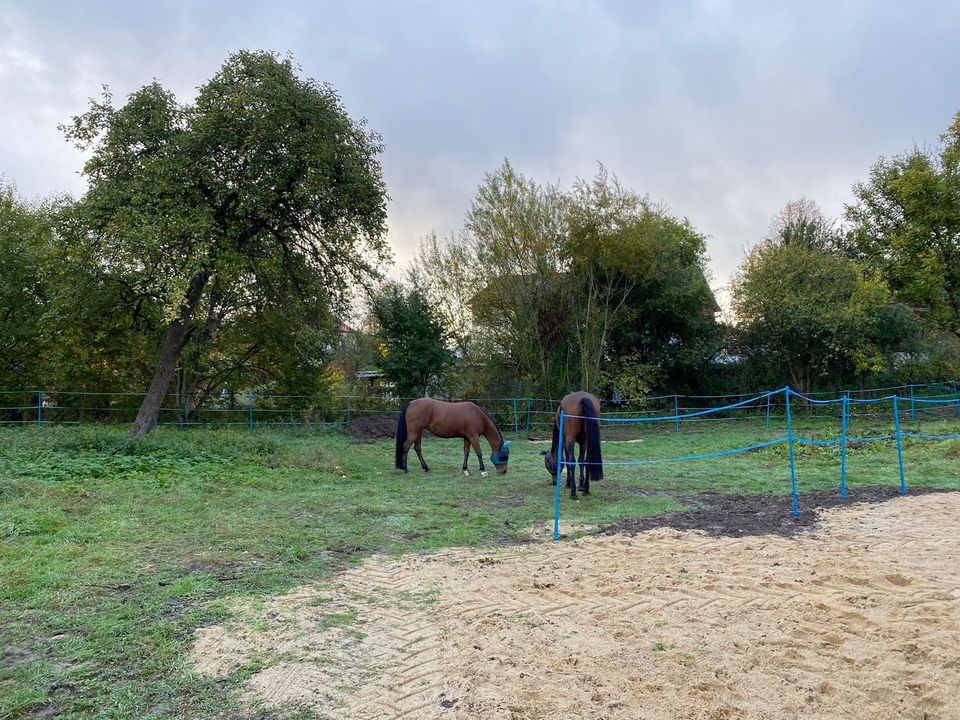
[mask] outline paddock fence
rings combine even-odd
[[[323,429],[344,426],[365,417],[396,414],[407,398],[378,395],[332,395],[319,398],[313,396],[224,391],[197,404],[194,398],[170,393],[162,404],[156,427],[236,427],[252,431],[262,428],[298,427]],[[601,401],[603,417],[610,420],[621,418],[680,433],[681,427],[706,423],[762,420],[766,427],[787,415],[787,402],[782,390],[755,393],[712,395],[675,394]],[[101,392],[29,389],[25,390],[0,390],[0,425],[27,425],[130,424],[134,419],[145,394],[128,392]],[[902,409],[913,419],[953,414],[960,418],[960,392],[956,381],[926,384],[912,384],[880,388],[844,390],[838,393],[795,394],[791,412],[797,418],[839,418],[836,400],[823,401],[829,394],[849,398],[848,411],[863,417],[891,418],[892,408],[877,401],[897,395]],[[472,400],[492,415],[504,433],[515,435],[550,432],[560,398],[524,397],[437,397],[444,400]],[[625,424],[613,431],[625,434]]]
[[[839,447],[838,490],[840,502],[845,502],[847,491],[847,451],[850,445],[890,441],[895,444],[900,494],[905,495],[908,489],[904,460],[904,440],[936,441],[960,438],[960,402],[955,381],[945,383],[903,386],[865,391],[845,391],[832,397],[825,397],[826,393],[802,394],[789,387],[760,393],[720,406],[702,408],[682,406],[675,395],[673,413],[659,415],[653,410],[643,413],[605,412],[599,422],[604,428],[602,434],[605,440],[618,428],[656,425],[671,426],[679,433],[683,425],[720,420],[762,419],[764,429],[773,436],[751,444],[703,453],[627,460],[601,461],[602,466],[639,466],[671,462],[688,462],[741,454],[781,445],[787,446],[792,515],[800,515],[796,446]],[[577,467],[577,460],[565,456],[559,443],[555,450],[557,463],[553,539],[559,539],[562,474]],[[567,420],[589,418],[560,412],[560,438]],[[858,426],[869,428],[868,434],[851,433],[851,429]],[[832,429],[838,433],[833,437],[814,437]],[[799,428],[798,421],[814,420]]]

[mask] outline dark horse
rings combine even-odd
[[[421,453],[421,435],[425,428],[437,437],[446,438],[461,437],[464,441],[463,473],[469,476],[468,459],[471,446],[477,454],[481,475],[485,477],[486,473],[479,440],[481,435],[487,439],[493,453],[490,458],[498,473],[507,473],[510,441],[504,442],[502,436],[493,419],[473,402],[448,403],[428,398],[421,398],[405,404],[400,414],[396,435],[395,467],[407,473],[407,457],[410,446],[413,445],[424,471],[430,471]]]
[[[545,456],[545,466],[556,484],[560,413],[564,412],[563,427],[563,449],[567,472],[567,485],[570,489],[572,498],[577,499],[577,488],[575,482],[574,457],[574,444],[579,443],[580,490],[585,494],[589,494],[590,481],[603,479],[603,471],[599,429],[600,407],[599,400],[592,394],[580,391],[568,394],[562,399],[554,421],[551,449]]]

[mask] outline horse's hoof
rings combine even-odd
[[[488,474],[487,471],[481,471],[481,477],[487,477]]]
[[[423,467],[423,471],[425,472],[429,472],[429,467]]]
[[[463,472],[464,476],[470,476],[470,474],[469,470],[464,470]]]

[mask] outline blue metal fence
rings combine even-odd
[[[765,426],[769,426],[770,406],[778,401],[782,403],[786,424],[786,435],[767,441],[746,446],[693,455],[645,459],[640,460],[603,462],[603,465],[641,466],[654,463],[691,461],[737,454],[785,443],[788,445],[792,514],[797,517],[800,513],[794,445],[841,446],[840,475],[840,500],[846,500],[846,454],[848,442],[870,442],[894,439],[896,444],[901,495],[907,494],[902,441],[903,437],[933,440],[960,438],[960,432],[936,434],[904,431],[901,426],[900,401],[909,400],[911,420],[915,422],[918,411],[917,405],[927,406],[927,410],[944,410],[952,416],[960,417],[960,396],[955,382],[930,386],[906,386],[907,396],[896,393],[872,398],[850,398],[851,391],[844,391],[840,397],[821,399],[797,392],[788,387],[764,393],[727,405],[682,413],[677,405],[674,414],[657,416],[605,417],[599,421],[604,424],[672,423],[679,432],[680,423],[702,420],[707,416],[734,411],[747,407],[766,407]],[[839,405],[841,425],[840,437],[827,440],[804,437],[795,433],[793,421],[798,403],[791,403],[791,398],[810,408],[829,408]],[[890,404],[894,433],[872,436],[847,436],[851,405],[878,406]],[[564,460],[561,451],[562,442],[557,445],[556,493],[554,507],[554,540],[559,539],[560,496],[561,476],[565,467],[576,466],[577,462]],[[945,384],[952,392],[942,392],[936,397],[916,397],[916,387],[944,389]],[[559,419],[559,436],[563,437],[564,422],[570,418],[588,419],[580,416],[561,413]],[[882,413],[874,411],[869,417],[883,417]]]

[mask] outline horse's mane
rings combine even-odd
[[[498,434],[501,446],[503,443],[503,438],[502,433],[499,428],[496,422],[493,418],[488,412],[478,405],[477,406],[481,411],[491,422],[496,430]]]

